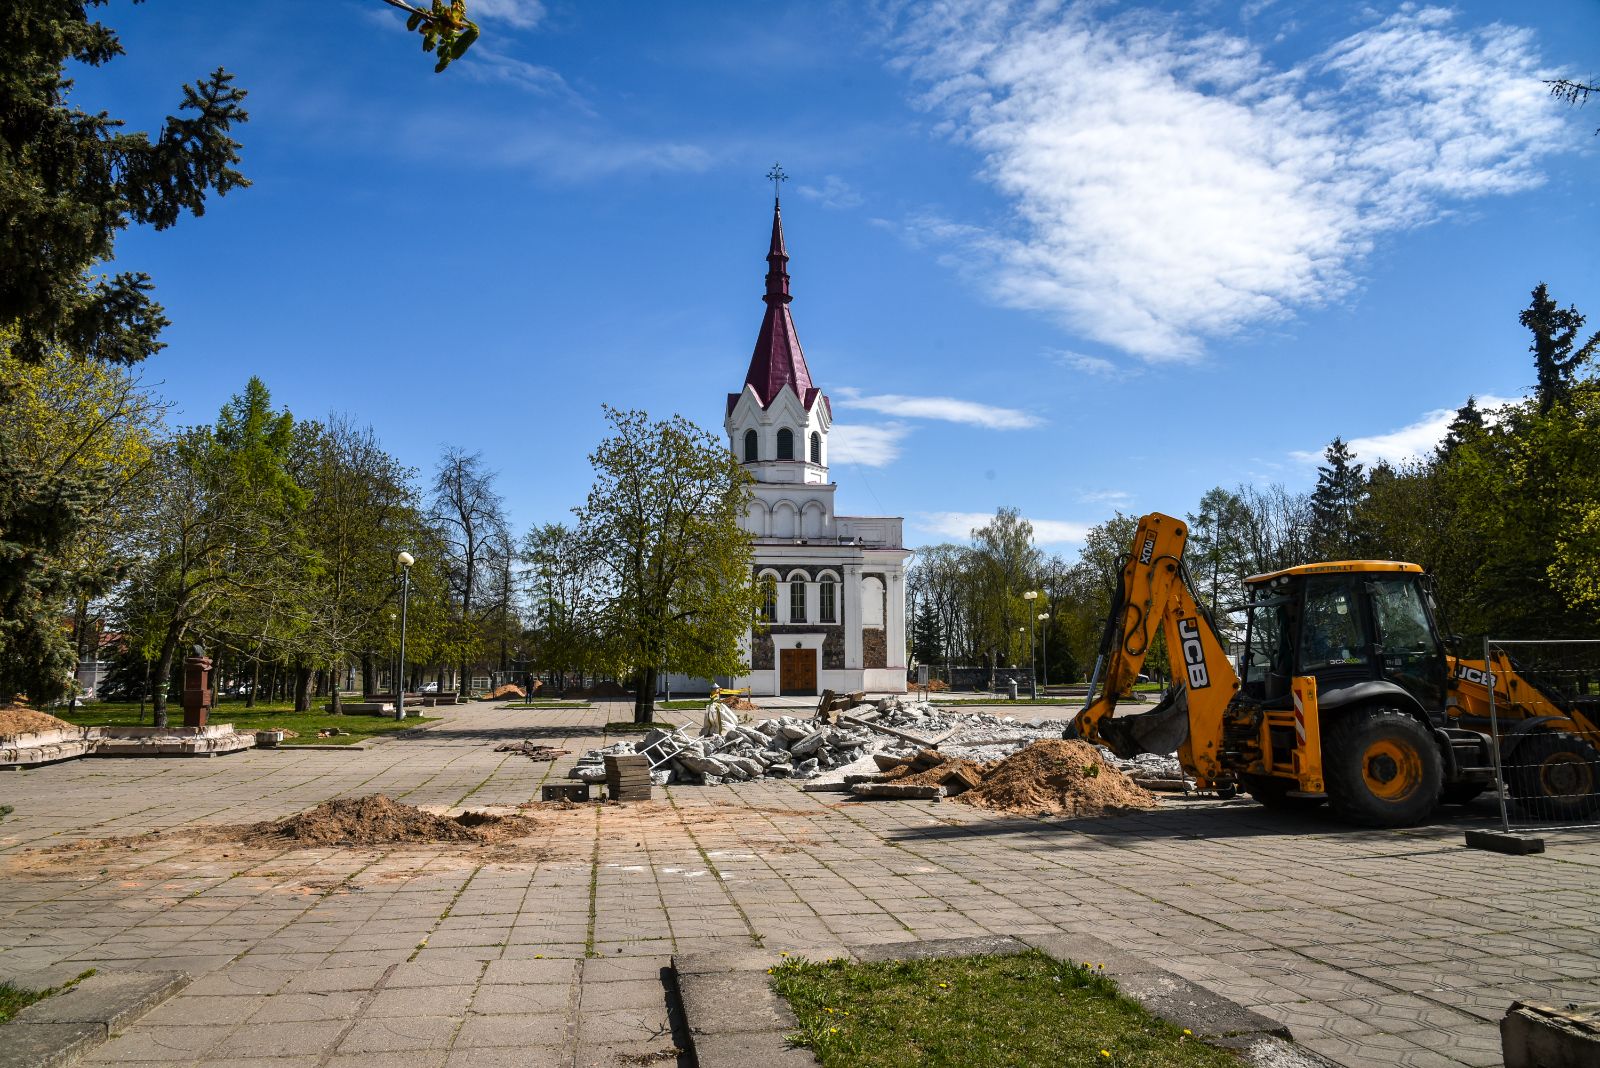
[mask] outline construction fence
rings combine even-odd
[[[1491,640],[1485,640],[1483,661],[1462,664],[1458,671],[1485,671],[1479,680],[1489,688],[1489,730],[1495,743],[1499,814],[1504,829],[1542,830],[1565,827],[1600,827],[1600,640]],[[1507,715],[1513,705],[1534,713],[1531,717]]]

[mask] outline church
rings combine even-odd
[[[741,392],[728,394],[724,425],[736,457],[755,480],[745,522],[754,539],[754,580],[764,589],[763,623],[747,636],[749,672],[733,684],[757,695],[816,695],[823,691],[906,692],[905,563],[911,552],[903,547],[902,518],[838,515],[835,510],[836,484],[830,479],[828,438],[833,423],[829,398],[811,378],[790,311],[790,280],[779,198],[775,197],[762,323]]]

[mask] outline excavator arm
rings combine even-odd
[[[1185,522],[1156,512],[1140,519],[1128,556],[1122,560],[1117,588],[1102,639],[1098,678],[1091,686],[1088,702],[1074,719],[1070,734],[1108,747],[1121,756],[1175,752],[1202,788],[1234,784],[1242,774],[1295,780],[1295,789],[1318,795],[1323,790],[1315,679],[1307,677],[1293,679],[1291,707],[1269,711],[1238,700],[1240,681],[1209,615],[1195,596],[1182,558],[1188,532]],[[1132,691],[1156,633],[1163,633],[1174,685],[1154,711],[1116,717],[1118,701]],[[1288,744],[1274,745],[1274,733]]]
[[[1154,512],[1140,519],[1129,554],[1122,562],[1117,589],[1102,640],[1101,660],[1103,679],[1073,723],[1078,737],[1105,745],[1124,757],[1143,752],[1179,752],[1181,761],[1203,781],[1230,779],[1221,761],[1224,714],[1239,688],[1238,678],[1214,627],[1192,592],[1182,557],[1188,531],[1185,522]],[[1133,689],[1156,633],[1163,633],[1174,685],[1162,704],[1151,712],[1114,719],[1119,700]]]

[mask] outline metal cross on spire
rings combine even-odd
[[[783,171],[780,164],[775,162],[771,171],[766,175],[767,179],[773,182],[774,186],[774,190],[775,200],[779,199],[780,183],[787,180],[787,176]]]

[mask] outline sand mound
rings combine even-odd
[[[502,700],[510,698],[526,699],[527,694],[522,687],[512,684],[507,684],[496,688],[482,698],[484,700]]]
[[[950,788],[948,781],[954,773],[960,773],[965,777],[965,781],[980,781],[989,768],[996,766],[982,764],[963,758],[951,758],[938,765],[923,771],[917,771],[908,768],[907,772],[894,777],[892,781],[905,785],[946,785],[948,793],[953,796],[958,790]]]
[[[1037,741],[987,769],[980,784],[958,796],[958,801],[1008,813],[1027,814],[1046,813],[1075,816],[1092,816],[1122,810],[1155,808],[1158,803],[1155,796],[1106,763],[1095,746],[1080,740],[1047,739]]]
[[[77,729],[75,725],[48,714],[19,705],[12,705],[0,710],[0,738],[11,737],[19,734],[48,731]]]
[[[282,820],[240,826],[238,840],[257,843],[290,841],[310,845],[371,845],[401,843],[477,843],[494,842],[528,835],[537,827],[533,821],[521,816],[498,816],[469,812],[453,817],[440,816],[377,794],[359,798],[334,799]]]

